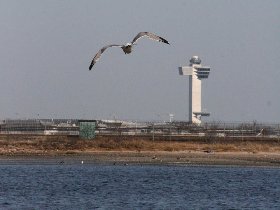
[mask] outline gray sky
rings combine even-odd
[[[178,75],[178,66],[187,65],[192,55],[198,55],[202,60],[202,64],[212,66],[209,80],[203,80],[203,109],[212,113],[208,121],[243,121],[280,122],[280,73],[279,69],[280,53],[280,0],[246,0],[213,0],[197,1],[143,0],[139,1],[127,0],[110,1],[106,0],[99,1],[53,0],[44,1],[32,0],[0,0],[0,118],[86,118],[109,118],[147,120],[168,120],[168,113],[174,113],[174,120],[186,120],[188,113],[188,78]],[[140,31],[151,31],[167,39],[171,46],[145,39],[140,39],[132,54],[126,55],[118,48],[107,49],[92,71],[87,70],[93,56],[103,46],[109,44],[121,44],[132,41],[133,37]]]

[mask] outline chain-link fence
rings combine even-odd
[[[242,122],[209,122],[198,125],[182,121],[166,122],[144,122],[109,120],[96,120],[95,134],[98,136],[137,136],[148,137],[152,139],[160,138],[173,139],[208,138],[225,138],[229,139],[233,138],[250,139],[263,139],[271,138],[280,140],[280,124],[274,123]],[[52,135],[79,135],[79,119],[38,119],[18,120],[6,119],[0,121],[0,134],[17,134]]]
[[[0,121],[0,134],[19,134],[50,135],[79,135],[79,131],[78,120],[74,119],[37,119],[17,120],[8,119]]]
[[[140,123],[134,122],[105,122],[100,121],[97,125],[97,131],[98,135],[114,135],[118,136],[123,135],[148,136],[154,139],[160,137],[164,137],[168,139],[181,139],[202,138],[207,139],[214,138],[225,138],[229,139],[233,138],[250,139],[268,139],[266,138],[280,139],[280,124],[274,123],[259,123],[255,122],[241,123],[236,122],[232,123],[226,122],[210,122],[199,125],[193,124],[186,122],[181,121],[169,122],[144,122]]]

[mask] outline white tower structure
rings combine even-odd
[[[198,56],[194,56],[190,59],[190,63],[189,66],[185,66],[179,67],[179,74],[182,75],[189,76],[189,121],[192,123],[200,124],[201,122],[201,117],[204,116],[210,116],[210,113],[204,112],[202,112],[201,107],[201,79],[207,79],[209,75],[210,71],[210,67],[204,66],[201,65],[201,60]]]

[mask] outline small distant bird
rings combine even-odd
[[[150,32],[141,32],[137,34],[131,43],[128,43],[123,45],[119,45],[113,44],[105,46],[99,50],[95,56],[94,57],[89,67],[89,70],[91,70],[94,64],[100,59],[101,55],[107,48],[112,47],[121,47],[125,54],[129,54],[133,51],[132,50],[133,45],[136,45],[136,42],[141,38],[145,36],[149,38],[150,39],[161,42],[168,44],[170,43],[165,39]]]

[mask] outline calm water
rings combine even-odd
[[[0,169],[0,209],[122,209],[280,209],[280,168],[231,167],[197,166],[127,166],[87,164],[54,164],[48,165],[44,164],[6,165],[1,164]]]

